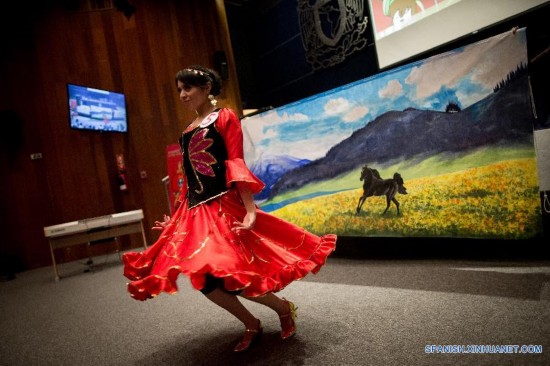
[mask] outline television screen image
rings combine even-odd
[[[89,130],[111,132],[127,132],[128,130],[125,95],[121,93],[88,87],[72,84],[67,84],[69,114],[70,118],[70,127],[79,130]]]

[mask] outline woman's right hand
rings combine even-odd
[[[152,227],[153,230],[164,230],[171,218],[168,215],[164,214],[163,217],[164,221],[155,221],[155,226]]]

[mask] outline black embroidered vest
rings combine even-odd
[[[225,175],[226,173],[225,161],[227,160],[227,152],[224,140],[219,132],[215,127],[215,123],[211,123],[204,127],[199,127],[183,134],[179,141],[183,157],[183,166],[187,184],[188,209],[218,196],[228,191]]]

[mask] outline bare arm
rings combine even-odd
[[[243,182],[236,182],[237,186],[239,192],[244,205],[246,209],[246,214],[242,221],[243,222],[235,222],[234,230],[238,230],[242,229],[249,230],[253,228],[256,220],[256,206],[254,202],[253,195],[247,183]]]

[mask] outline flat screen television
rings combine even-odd
[[[85,130],[107,132],[115,132],[124,133],[128,131],[128,123],[126,109],[126,103],[125,94],[101,89],[72,84],[67,84],[68,103],[70,122],[70,128],[77,130]]]

